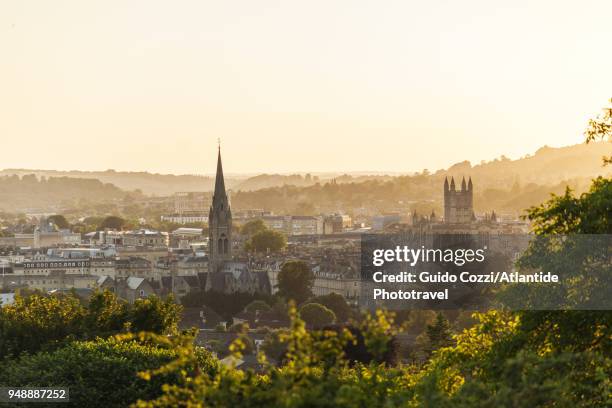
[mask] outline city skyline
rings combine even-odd
[[[232,174],[331,172],[373,172],[406,173],[444,168],[464,159],[476,163],[503,155],[516,159],[545,145],[563,146],[581,143],[586,122],[606,105],[612,83],[612,55],[604,52],[610,41],[607,18],[612,10],[610,2],[590,1],[575,5],[550,2],[516,2],[506,7],[479,0],[457,4],[442,1],[427,3],[389,1],[383,9],[373,2],[256,2],[185,2],[180,7],[162,2],[120,2],[90,3],[71,1],[40,3],[4,2],[0,7],[0,45],[8,57],[0,68],[3,149],[3,168],[17,168],[140,171],[175,174],[213,174],[216,139],[221,138],[226,153],[224,159]]]

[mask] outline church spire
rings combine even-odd
[[[213,197],[218,199],[226,196],[226,192],[225,188],[223,171],[222,164],[220,149],[220,144],[218,150],[218,157],[216,175],[214,194]]]
[[[215,187],[213,195],[212,203],[209,214],[209,270],[212,272],[217,272],[224,262],[232,260],[232,216],[228,197],[226,192],[221,158],[220,147],[218,147],[218,155],[217,168],[215,182]]]

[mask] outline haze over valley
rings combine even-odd
[[[227,168],[226,184],[232,195],[232,204],[235,209],[261,208],[280,213],[311,214],[326,211],[351,211],[359,207],[374,205],[378,211],[392,211],[406,206],[423,210],[438,209],[441,201],[441,184],[445,176],[472,177],[476,185],[475,205],[483,210],[494,209],[517,212],[548,197],[551,192],[561,193],[567,185],[580,192],[584,190],[592,177],[610,174],[611,169],[601,165],[601,156],[610,155],[611,145],[601,142],[563,147],[542,147],[532,154],[515,160],[502,157],[476,164],[464,161],[436,171],[426,169],[417,173],[396,174],[358,173],[268,174],[264,173],[254,176],[234,174]],[[150,198],[169,196],[177,192],[212,191],[215,179],[209,175],[174,175],[143,172],[120,172],[112,170],[95,172],[24,169],[5,169],[0,172],[0,209],[11,212],[43,211],[51,212],[105,204],[107,210],[113,207],[109,203],[137,199],[144,204]]]

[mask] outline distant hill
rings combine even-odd
[[[479,164],[473,165],[468,161],[456,163],[447,169],[438,170],[432,177],[451,175],[458,177],[465,176],[471,176],[478,179],[481,186],[510,185],[517,181],[521,183],[555,184],[563,180],[582,178],[591,178],[598,175],[610,174],[612,168],[604,168],[601,164],[601,158],[605,155],[612,155],[612,144],[603,142],[598,143],[580,144],[558,148],[545,146],[539,149],[533,154],[514,160],[503,157],[489,161],[483,161]],[[313,185],[318,182],[324,183],[333,179],[337,183],[358,183],[368,181],[389,181],[399,176],[395,175],[367,174],[358,174],[292,175],[264,174],[248,178],[232,186],[235,191],[252,191],[275,187],[288,186],[305,187]]]
[[[24,175],[33,174],[39,177],[66,177],[84,179],[95,179],[105,183],[110,183],[124,190],[130,191],[139,190],[148,195],[167,196],[175,192],[188,191],[212,191],[214,184],[214,178],[209,176],[159,174],[144,172],[124,172],[111,170],[101,171],[64,171],[29,169],[7,169],[0,171],[0,175]],[[228,178],[225,183],[230,187],[239,181]]]
[[[404,214],[415,209],[429,214],[433,209],[439,214],[442,209],[444,177],[454,176],[459,189],[462,177],[471,177],[474,183],[475,209],[479,212],[494,210],[515,216],[522,213],[528,207],[539,204],[549,198],[551,193],[561,194],[567,185],[580,193],[588,188],[591,179],[600,175],[609,177],[612,173],[612,166],[602,167],[602,156],[612,154],[612,144],[603,143],[583,144],[560,148],[542,147],[534,155],[515,160],[500,158],[473,166],[467,161],[458,163],[445,170],[439,170],[433,174],[425,173],[391,177],[387,176],[355,177],[348,175],[335,177],[333,183],[322,183],[299,187],[287,185],[251,191],[239,191],[232,195],[235,208],[263,208],[280,213],[311,214],[341,210],[369,215],[386,212],[399,212]]]
[[[510,189],[516,184],[524,187],[530,184],[541,185],[556,185],[565,180],[589,179],[598,175],[609,175],[612,171],[612,166],[601,167],[601,156],[612,155],[612,144],[602,142],[556,148],[544,146],[533,154],[516,160],[501,158],[474,165],[467,161],[458,163],[446,169],[439,170],[432,174],[419,174],[421,185],[424,179],[432,183],[431,194],[419,189],[412,189],[409,197],[414,198],[417,191],[423,194],[423,198],[437,194],[437,186],[446,175],[452,175],[458,178],[472,176],[480,193],[487,189]],[[180,191],[212,191],[214,184],[213,176],[156,174],[145,172],[123,172],[111,170],[91,172],[87,171],[68,171],[17,169],[0,170],[0,176],[15,175],[22,176],[32,174],[39,178],[57,178],[92,179],[97,180],[102,184],[112,184],[117,190],[132,191],[138,190],[147,195],[167,196]],[[356,173],[352,174],[339,174],[328,173],[319,175],[301,174],[286,175],[274,174],[263,174],[251,177],[226,175],[226,186],[237,194],[236,198],[258,197],[266,190],[285,186],[290,187],[305,188],[327,183],[333,179],[336,184],[353,184],[364,183],[364,187],[378,185],[385,182],[400,181],[410,184],[415,182],[414,176],[406,176]],[[244,201],[255,206],[260,200],[249,200]],[[260,191],[254,195],[245,194]]]
[[[62,177],[37,177],[32,174],[20,176],[14,175],[0,176],[0,210],[9,211],[45,212],[59,208],[76,205],[85,201],[94,203],[109,202],[124,199],[129,196],[135,197],[139,195],[128,193],[109,183],[103,183],[99,180],[82,178]]]
[[[458,163],[445,170],[440,170],[435,174],[439,175],[470,176],[478,179],[480,183],[487,186],[498,184],[502,185],[516,182],[527,183],[552,184],[564,180],[610,174],[612,172],[612,168],[602,166],[602,156],[612,154],[612,143],[600,142],[599,143],[583,144],[557,148],[545,146],[537,150],[534,155],[528,155],[522,158],[515,160],[504,158],[497,159],[472,166],[468,161]]]
[[[159,196],[169,196],[176,192],[201,191],[212,191],[214,187],[214,176],[160,174],[144,172],[125,172],[112,170],[100,171],[67,171],[32,169],[5,169],[0,171],[0,176],[14,175],[21,176],[33,174],[37,177],[66,177],[84,179],[95,179],[105,183],[110,183],[124,190],[131,191],[138,190],[145,194]],[[261,189],[286,185],[299,186],[307,186],[337,178],[341,182],[353,182],[374,179],[390,179],[392,176],[379,176],[375,175],[359,176],[328,174],[321,176],[315,176],[295,174],[291,175],[269,174],[263,174],[251,177],[231,175],[226,175],[225,179],[227,188],[236,191],[252,191]]]
[[[307,174],[303,175],[297,174],[290,175],[272,174],[263,174],[245,179],[232,187],[233,191],[254,191],[262,189],[285,186],[305,187],[314,185],[318,183],[324,183],[333,180],[338,183],[351,183],[362,182],[372,180],[391,180],[394,176],[387,175],[359,175],[343,174],[325,173],[327,174],[315,175]]]

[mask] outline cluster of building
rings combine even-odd
[[[231,209],[225,187],[220,152],[219,153],[215,189],[210,206],[208,217],[209,233],[207,239],[203,236],[203,230],[196,228],[180,228],[171,234],[143,229],[132,231],[99,231],[86,234],[71,246],[55,241],[47,245],[26,245],[26,249],[0,254],[0,285],[5,292],[26,288],[42,290],[46,292],[76,290],[84,293],[99,288],[108,289],[130,301],[153,294],[166,295],[171,293],[180,297],[193,291],[244,292],[272,292],[267,272],[253,269],[249,261],[234,259],[233,252]],[[42,226],[35,231],[35,237],[49,232]],[[50,247],[45,253],[42,247]]]
[[[47,292],[75,290],[85,294],[98,288],[107,289],[130,301],[156,294],[162,296],[173,294],[179,298],[193,292],[203,293],[210,291],[228,293],[241,292],[275,294],[278,275],[285,261],[298,259],[309,263],[315,275],[313,291],[315,296],[337,293],[357,307],[362,289],[360,274],[360,237],[363,232],[387,232],[400,231],[432,235],[449,233],[496,234],[525,232],[525,224],[499,221],[494,212],[477,219],[473,206],[473,183],[464,179],[457,190],[454,179],[444,181],[444,215],[438,218],[434,212],[425,217],[413,212],[407,224],[397,213],[374,217],[371,229],[355,228],[350,216],[343,214],[319,216],[274,215],[261,210],[242,211],[234,218],[224,180],[220,150],[213,193],[177,193],[174,198],[174,213],[161,218],[181,224],[204,223],[209,227],[206,234],[202,228],[181,227],[170,233],[141,229],[130,231],[104,230],[81,235],[54,228],[43,218],[32,234],[18,234],[10,238],[0,238],[0,247],[21,249],[0,251],[0,292],[13,292],[25,288],[41,290]],[[282,253],[260,255],[244,253],[233,226],[260,218],[267,228],[283,233],[288,237],[288,248]]]
[[[173,199],[174,204],[172,213],[160,216],[162,221],[170,222],[184,225],[187,224],[201,223],[203,224],[208,223],[208,210],[212,203],[212,193],[208,192],[178,192],[174,194]]]
[[[260,218],[269,229],[282,233],[287,236],[333,234],[349,230],[353,227],[351,217],[346,214],[338,214],[310,216],[304,215],[276,215],[262,209],[249,209],[236,212],[233,217],[233,223],[239,226]],[[175,194],[173,198],[174,202],[172,213],[160,216],[162,221],[180,224],[200,224],[207,225],[209,220],[208,210],[213,203],[213,193],[205,192],[181,192]]]
[[[276,215],[262,209],[249,209],[237,211],[233,216],[233,222],[237,225],[241,225],[256,219],[261,219],[268,228],[283,233],[288,236],[295,235],[313,235],[336,232],[351,228],[351,218],[347,215],[315,216],[287,215]],[[178,192],[173,195],[173,212],[161,216],[162,221],[180,224],[200,224],[207,225],[209,220],[208,212],[212,204],[214,193],[208,192]]]
[[[0,237],[0,247],[31,247],[38,248],[54,246],[71,245],[79,245],[81,242],[81,234],[74,233],[69,230],[57,230],[45,217],[41,217],[39,222],[32,233],[17,233],[10,237]]]

